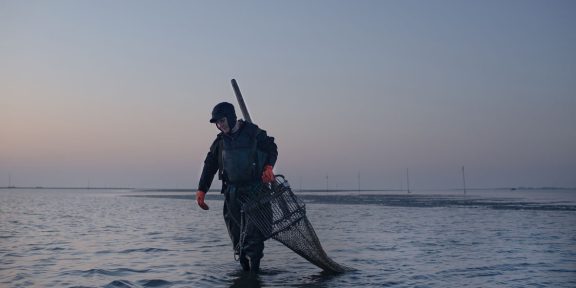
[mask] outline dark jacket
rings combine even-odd
[[[238,131],[230,135],[219,133],[213,142],[207,155],[204,161],[204,165],[201,176],[199,181],[198,190],[208,192],[213,180],[215,174],[220,170],[219,177],[223,182],[222,188],[224,189],[227,184],[226,175],[223,175],[222,166],[222,149],[223,145],[222,141],[234,142],[240,136],[246,136],[246,134],[256,138],[256,149],[265,154],[264,165],[274,166],[278,155],[277,146],[274,142],[274,137],[268,136],[265,130],[260,129],[257,125],[240,120],[238,124],[240,126]]]

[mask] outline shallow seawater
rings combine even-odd
[[[564,191],[561,198],[545,191],[515,192],[501,194],[457,196],[446,193],[439,195],[345,195],[329,196],[301,195],[307,204],[307,214],[328,255],[337,262],[358,269],[341,275],[328,275],[274,240],[267,240],[261,275],[255,278],[247,276],[233,259],[233,252],[221,214],[223,201],[215,192],[208,200],[210,211],[200,211],[190,193],[182,193],[94,190],[48,190],[0,189],[0,287],[576,287],[576,191]]]

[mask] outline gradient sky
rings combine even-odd
[[[461,167],[466,166],[468,187],[521,186],[576,186],[576,16],[576,1],[366,1],[12,1],[0,0],[0,186],[7,186],[9,177],[15,186],[99,186],[195,188],[206,152],[218,131],[208,122],[212,107],[222,100],[237,104],[229,80],[236,77],[255,122],[275,138],[280,150],[275,172],[286,175],[294,187],[325,188],[327,174],[329,188],[357,188],[359,174],[362,188],[401,188],[408,168],[413,189],[461,187]]]

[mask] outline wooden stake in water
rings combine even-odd
[[[462,173],[462,177],[463,187],[463,192],[465,196],[466,194],[466,183],[465,172],[465,168],[463,165],[461,169]]]
[[[11,175],[10,173],[8,174],[9,178],[8,188],[14,188],[16,187],[12,185]]]
[[[410,188],[410,184],[409,169],[406,169],[406,173],[407,189],[407,193],[409,194],[411,193]]]

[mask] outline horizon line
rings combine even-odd
[[[162,192],[173,191],[196,191],[196,188],[158,188],[118,187],[92,187],[70,186],[0,186],[0,189],[58,189],[81,190],[113,190],[158,191]],[[458,187],[454,188],[431,188],[411,189],[408,191],[407,189],[389,188],[373,188],[369,189],[347,188],[336,188],[334,189],[318,188],[292,189],[296,192],[351,192],[355,191],[362,192],[371,192],[386,191],[391,192],[396,191],[409,193],[413,191],[437,191],[441,190],[452,191],[464,191],[463,187]],[[576,187],[550,186],[511,186],[509,187],[502,186],[498,187],[466,187],[466,190],[576,190]],[[221,189],[209,189],[209,192],[220,192]]]

